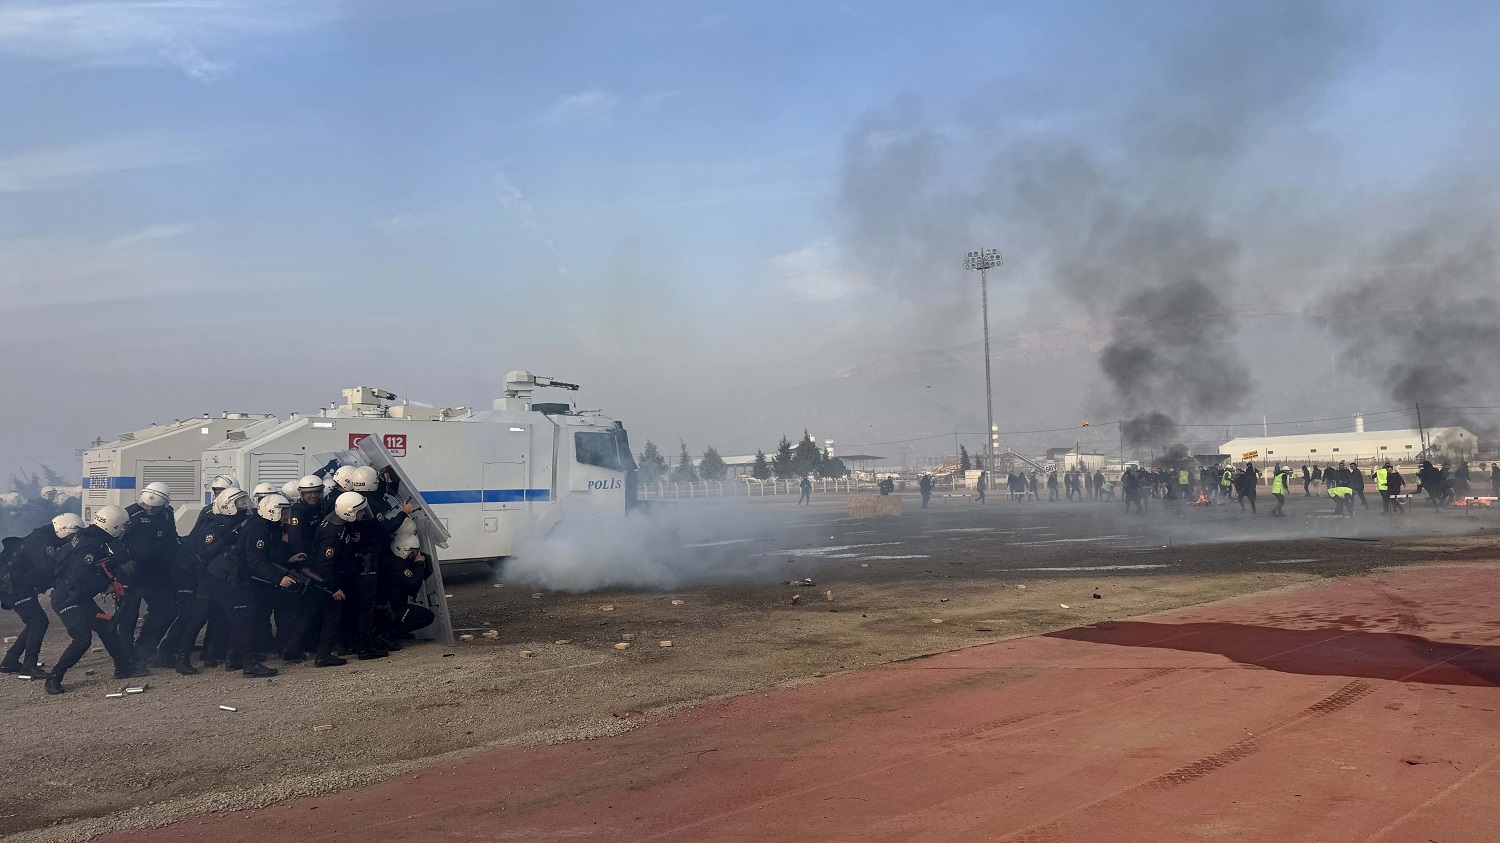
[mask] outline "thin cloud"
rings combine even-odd
[[[183,225],[153,225],[131,233],[114,238],[107,244],[107,248],[112,250],[129,248],[136,245],[175,238],[191,230],[191,226]]]
[[[775,257],[771,261],[772,269],[778,277],[775,283],[776,290],[786,297],[808,302],[827,302],[845,300],[862,296],[871,290],[869,280],[849,268],[850,263],[841,244],[833,237],[818,240],[801,249]]]
[[[430,226],[435,221],[430,216],[408,212],[401,212],[376,221],[372,225],[383,233],[391,236],[413,232]]]
[[[209,83],[230,71],[232,64],[221,56],[248,39],[288,35],[323,25],[342,15],[342,3],[265,0],[138,0],[134,2],[19,2],[0,6],[0,55],[80,67],[173,66],[192,78]]]
[[[573,122],[608,123],[619,101],[615,95],[598,88],[591,88],[577,93],[560,97],[542,116],[542,122],[552,123]]]
[[[561,253],[552,239],[543,233],[539,216],[535,208],[520,189],[507,176],[504,172],[497,172],[491,180],[497,191],[500,207],[513,222],[530,240],[543,246],[556,258],[561,258]],[[558,273],[565,276],[569,274],[566,265],[558,265]]]
[[[197,161],[217,155],[217,147],[198,140],[153,136],[140,136],[127,138],[70,145],[0,157],[0,193],[32,192],[63,187],[80,180],[103,174]]]

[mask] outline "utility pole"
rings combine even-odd
[[[1417,420],[1419,427],[1419,443],[1423,446],[1419,455],[1419,459],[1426,459],[1427,442],[1425,434],[1425,429],[1422,422],[1419,402],[1415,406]]]
[[[967,252],[964,264],[966,269],[981,271],[981,286],[987,415],[988,449],[988,466],[992,475],[995,468],[998,431],[993,419],[993,410],[990,343],[989,334],[987,298],[987,269],[1002,266],[1002,258],[1000,252],[994,249]]]

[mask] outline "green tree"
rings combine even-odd
[[[653,441],[647,440],[638,460],[638,476],[641,482],[648,483],[657,483],[666,475],[667,469],[666,461]]]
[[[832,479],[841,478],[847,473],[847,469],[840,459],[833,457],[825,450],[822,455],[823,458],[818,467],[818,472],[819,476]]]
[[[698,467],[699,475],[705,480],[721,481],[727,476],[728,468],[719,453],[714,447],[711,446],[705,449]]]
[[[794,466],[794,455],[793,446],[783,434],[776,453],[772,458],[771,467],[776,479],[789,479],[797,475]]]
[[[815,473],[823,461],[824,456],[808,432],[804,429],[804,435],[793,449],[792,464],[792,471],[799,476],[809,476]]]
[[[692,459],[684,443],[682,443],[677,464],[671,470],[671,481],[681,483],[697,483],[699,478]]]
[[[960,472],[966,472],[971,470],[972,466],[969,454],[964,446],[960,444],[959,449],[959,464],[958,468]]]
[[[770,464],[764,451],[758,449],[755,456],[751,471],[751,476],[756,479],[764,481],[770,479],[772,475],[772,470]]]

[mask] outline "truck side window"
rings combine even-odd
[[[576,459],[581,463],[618,471],[622,470],[614,436],[609,432],[575,432]]]

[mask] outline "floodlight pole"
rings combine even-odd
[[[998,431],[993,420],[993,410],[990,345],[987,300],[987,270],[1001,266],[1002,260],[1000,252],[994,249],[970,252],[965,256],[965,269],[981,271],[981,284],[987,417],[988,447],[988,469],[992,480],[995,469],[998,443]]]

